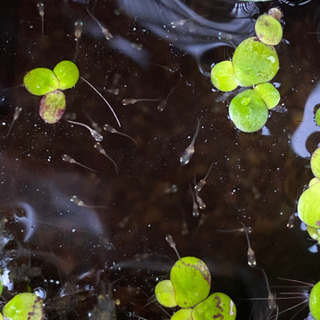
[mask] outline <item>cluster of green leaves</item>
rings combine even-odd
[[[37,294],[31,293],[26,292],[24,293],[20,293],[16,295],[9,301],[3,306],[2,315],[0,312],[0,320],[4,319],[9,320],[42,320],[44,317],[43,304],[43,300],[36,295]]]
[[[214,86],[218,89],[225,92],[235,90],[238,86],[247,87],[253,87],[253,89],[247,89],[241,92],[232,99],[229,108],[229,114],[236,127],[243,132],[254,132],[260,130],[265,124],[268,118],[268,110],[277,106],[280,100],[280,92],[269,82],[277,73],[279,69],[279,61],[277,53],[274,47],[281,41],[283,33],[281,24],[277,19],[282,16],[279,9],[273,8],[269,12],[258,17],[255,26],[256,37],[251,37],[241,42],[235,51],[231,61],[228,60],[220,62],[213,66],[211,73],[211,80]]]
[[[312,172],[314,176],[309,183],[307,189],[303,191],[298,201],[298,214],[301,220],[306,224],[309,235],[314,239],[320,244],[320,196],[319,198],[320,190],[320,147],[313,152],[311,157],[310,164]]]
[[[23,80],[25,87],[32,95],[43,96],[40,103],[39,114],[44,121],[50,124],[54,124],[60,120],[66,108],[66,101],[64,93],[62,91],[73,87],[77,82],[79,78],[79,71],[77,66],[72,61],[65,60],[58,63],[53,70],[46,68],[35,68],[26,74]]]
[[[211,285],[211,277],[210,272],[206,264],[198,258],[189,256],[179,259],[172,268],[170,274],[170,280],[163,280],[158,283],[155,288],[155,294],[157,299],[160,304],[166,307],[174,307],[179,306],[181,309],[174,313],[170,320],[207,320],[217,318],[227,320],[232,320],[236,319],[236,307],[230,297],[223,293],[219,292],[214,293],[209,296]]]

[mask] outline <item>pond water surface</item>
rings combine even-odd
[[[319,129],[314,124],[313,111],[320,102],[319,61],[320,35],[320,9],[318,1],[274,1],[255,4],[247,2],[192,0],[122,0],[44,1],[43,32],[36,0],[1,2],[0,39],[0,84],[1,88],[0,123],[0,209],[3,220],[1,245],[5,287],[3,304],[15,293],[31,289],[46,295],[45,310],[47,319],[168,319],[174,311],[161,308],[155,301],[153,294],[156,283],[167,276],[177,257],[164,238],[168,234],[172,235],[181,256],[195,256],[204,260],[212,273],[212,291],[223,291],[234,300],[238,309],[238,319],[269,319],[270,312],[266,298],[269,294],[261,268],[266,272],[273,293],[280,296],[288,282],[277,278],[282,277],[315,283],[320,280],[318,248],[308,235],[297,216],[291,229],[286,226],[290,217],[295,212],[297,199],[312,176],[309,166],[310,153],[319,145]],[[209,77],[212,64],[232,57],[235,46],[254,33],[255,18],[273,6],[279,6],[283,12],[284,39],[277,47],[281,68],[273,80],[279,87],[281,101],[277,111],[271,111],[267,124],[261,131],[253,134],[240,133],[228,118],[228,105],[232,96],[214,90]],[[91,82],[113,107],[121,122],[121,129],[103,100],[81,78],[75,87],[66,91],[67,109],[61,121],[53,125],[45,124],[38,114],[40,97],[30,95],[20,84],[26,72],[37,67],[53,68],[60,60],[75,60],[82,77]],[[116,163],[117,167],[94,146],[96,142],[85,128],[70,124],[67,118],[100,128],[103,136],[102,147]],[[224,230],[241,228],[240,221],[252,230],[249,236],[258,266],[251,268],[247,262],[247,241],[244,232],[220,232]],[[194,213],[193,185],[205,176],[211,165],[211,171],[199,195],[207,206]],[[179,159],[194,137],[199,120],[200,126],[195,141],[195,151],[188,164],[181,166]],[[303,300],[278,300],[280,312]],[[75,21],[83,22],[82,36],[75,40]],[[134,139],[103,130],[105,123]],[[279,315],[279,319],[288,319],[295,314],[295,310]],[[302,319],[308,315],[308,308],[304,308],[295,318]],[[12,124],[16,107],[23,108],[16,121]],[[76,163],[62,161],[63,154],[70,156]],[[122,99],[138,99],[125,106]]]

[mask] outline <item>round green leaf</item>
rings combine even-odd
[[[269,14],[264,14],[260,16],[259,16],[256,22],[255,26],[255,30],[259,40],[268,45],[276,45],[281,41],[283,34],[283,32],[282,27],[279,21]]]
[[[226,60],[218,63],[212,68],[211,73],[211,80],[213,84],[218,90],[225,91],[231,91],[235,89],[238,85],[235,80],[233,65],[231,61]]]
[[[212,294],[204,301],[200,303],[194,307],[192,315],[194,320],[210,320],[215,319],[232,320],[236,319],[236,307],[234,303],[229,296],[221,292],[217,292]]]
[[[235,51],[232,59],[236,80],[239,85],[246,87],[270,81],[276,74],[279,68],[279,59],[274,47],[265,44],[261,42],[255,37],[251,37],[241,42]]]
[[[160,304],[166,307],[173,307],[177,306],[177,304],[175,300],[175,294],[173,286],[171,281],[169,280],[163,280],[158,283],[155,288],[155,294],[156,298]]]
[[[230,104],[229,109],[229,114],[231,119],[239,130],[249,133],[257,131],[261,129],[265,124],[267,120],[268,116],[268,110],[266,105],[258,93],[252,89],[248,89],[240,93],[233,98]]]
[[[315,228],[307,225],[307,227],[306,225],[307,231],[311,238],[315,240],[320,244],[320,228]]]
[[[309,306],[310,312],[314,319],[316,320],[320,320],[320,281],[313,286],[313,287],[310,293],[309,302]]]
[[[297,208],[299,217],[305,224],[315,228],[320,228],[320,196],[319,198],[320,190],[320,182],[317,178],[313,178],[309,184],[309,188],[304,191],[301,195],[298,201],[298,206]]]
[[[264,101],[269,110],[277,106],[280,101],[280,94],[278,90],[274,87],[274,85],[268,82],[266,83],[259,84],[254,87],[254,90],[260,94],[260,96]]]
[[[318,108],[315,114],[315,121],[318,126],[320,126],[320,108]]]
[[[313,153],[311,157],[310,164],[313,175],[317,178],[320,179],[320,148],[317,148]]]
[[[42,320],[44,316],[43,309],[43,300],[33,293],[20,293],[13,297],[3,308],[3,316],[8,320]]]
[[[59,81],[53,71],[47,68],[35,68],[29,72],[25,75],[23,81],[26,88],[30,93],[36,95],[40,96],[45,94],[51,91],[58,89],[59,83]]]
[[[192,315],[192,313],[193,309],[191,308],[183,308],[185,309],[181,309],[174,313],[170,320],[193,320]]]
[[[53,70],[56,76],[59,80],[59,89],[63,90],[71,88],[76,84],[79,78],[79,71],[78,67],[71,61],[65,60],[58,63]]]
[[[41,98],[39,113],[42,119],[46,122],[50,124],[53,124],[59,121],[63,115],[66,108],[66,101],[65,96],[63,92],[59,90],[55,90],[57,91],[50,92]]]
[[[203,261],[195,257],[183,257],[176,262],[172,268],[170,273],[170,277],[175,293],[175,298],[177,305],[183,308],[187,308],[192,307],[203,300],[207,297],[210,291],[211,283],[211,277],[209,269]]]

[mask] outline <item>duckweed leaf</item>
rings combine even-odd
[[[212,68],[211,73],[211,80],[213,84],[218,90],[225,91],[225,92],[234,90],[238,85],[235,79],[235,77],[233,65],[231,61],[226,60],[218,63]]]
[[[259,40],[268,45],[276,45],[281,41],[283,34],[283,32],[282,27],[279,21],[269,14],[264,14],[260,16],[259,16],[256,22],[255,27],[255,31],[259,39]]]
[[[273,84],[266,82],[268,83],[265,83],[259,84],[254,87],[254,90],[259,93],[260,96],[264,101],[269,110],[277,106],[280,101],[280,95],[279,91],[275,88]]]
[[[306,225],[307,231],[311,238],[315,240],[320,244],[320,228],[315,228],[307,225],[307,227]]]
[[[210,272],[206,264],[201,260],[195,257],[183,257],[176,262],[172,268],[170,273],[170,277],[175,293],[175,298],[177,305],[183,308],[187,308],[192,307],[203,300],[207,297],[210,291],[211,283],[211,277]]]
[[[193,309],[191,308],[184,308],[186,309],[181,309],[174,313],[170,320],[193,320],[192,313]]]
[[[46,94],[57,89],[59,85],[59,81],[53,71],[47,68],[35,68],[29,72],[25,75],[23,81],[26,88],[30,93],[36,95],[41,96]]]
[[[313,178],[309,184],[309,188],[304,191],[301,195],[298,201],[298,206],[297,208],[300,219],[306,224],[312,227],[316,228],[320,228],[320,196],[319,198],[320,190],[320,182],[317,178]]]
[[[279,68],[279,61],[278,56],[273,46],[269,46],[261,42],[256,37],[252,37],[241,42],[235,51],[232,59],[236,80],[239,85],[246,87],[270,81],[276,74]]]
[[[236,319],[236,307],[230,297],[225,294],[220,292],[217,292],[212,294],[204,301],[198,304],[193,310],[192,316],[194,320],[208,320],[215,319],[232,320]]]
[[[175,300],[175,294],[173,286],[171,281],[169,280],[163,280],[158,283],[155,288],[155,295],[157,299],[160,304],[166,307],[173,307],[177,306],[177,304]]]
[[[315,121],[318,126],[320,126],[320,108],[318,108],[315,114]]]
[[[309,302],[309,306],[310,312],[314,319],[316,320],[320,320],[320,281],[313,286],[313,287],[310,293]]]
[[[79,78],[79,72],[78,67],[71,61],[65,60],[58,63],[53,70],[54,73],[59,80],[59,89],[63,90],[71,88],[76,84]]]
[[[60,120],[63,115],[66,108],[66,101],[65,96],[63,92],[59,90],[57,90],[48,93],[42,97],[40,104],[39,114],[44,121],[50,124],[52,124],[56,123]]]
[[[14,296],[3,308],[3,315],[5,319],[10,320],[42,320],[44,316],[43,309],[43,301],[38,296],[33,293],[21,293]]]
[[[268,110],[266,105],[258,93],[252,89],[248,89],[240,93],[233,98],[230,104],[229,109],[229,114],[231,119],[237,128],[242,131],[249,133],[257,131],[261,129],[265,124],[267,120],[268,116]]]
[[[320,148],[317,148],[313,153],[311,157],[310,164],[313,175],[317,178],[320,179]]]

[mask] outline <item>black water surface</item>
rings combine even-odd
[[[271,286],[288,285],[276,277],[285,277],[314,283],[320,280],[318,247],[309,238],[296,217],[292,230],[287,228],[288,219],[295,210],[296,200],[311,177],[308,158],[319,143],[319,130],[313,123],[314,108],[320,103],[319,24],[319,1],[275,1],[259,3],[199,0],[114,0],[86,1],[44,0],[44,35],[41,34],[41,21],[36,0],[0,2],[0,88],[14,87],[0,92],[0,206],[2,221],[2,270],[11,278],[2,277],[6,287],[3,300],[9,299],[14,293],[26,290],[29,284],[34,291],[46,292],[45,309],[47,319],[168,319],[174,311],[162,309],[154,300],[153,291],[158,280],[167,277],[177,256],[165,241],[166,233],[173,236],[181,256],[193,255],[202,259],[208,264],[213,277],[212,292],[221,291],[231,296],[238,308],[238,319],[268,319],[269,310],[266,300],[247,300],[267,297],[265,280],[259,268],[264,268]],[[283,11],[284,40],[277,46],[281,68],[274,80],[279,86],[281,98],[280,112],[272,111],[266,127],[258,133],[248,134],[238,132],[228,118],[227,106],[232,98],[214,90],[208,75],[213,64],[232,57],[233,50],[242,40],[254,34],[255,18],[273,6],[279,6]],[[85,82],[80,80],[75,87],[66,91],[67,111],[61,121],[54,125],[45,124],[38,114],[40,97],[32,96],[22,87],[18,87],[27,71],[37,67],[53,68],[59,61],[75,58],[82,76],[89,81],[107,98],[119,117],[122,127],[118,127],[109,109],[100,98]],[[104,138],[101,144],[109,156],[116,161],[120,173],[115,172],[113,164],[94,147],[95,141],[85,128],[71,125],[65,119],[73,119],[92,126],[96,123],[101,128],[107,123],[134,138],[138,145],[126,137],[101,131]],[[212,170],[200,195],[206,205],[197,218],[192,215],[193,202],[189,187],[204,176],[212,163]],[[247,263],[247,242],[243,232],[222,233],[218,230],[241,228],[239,221],[252,228],[250,239],[257,258],[257,268],[250,268]],[[195,153],[186,166],[181,166],[179,160],[195,132],[198,119],[201,125],[195,145]],[[83,33],[78,42],[78,53],[73,26],[78,19],[84,22]],[[62,161],[62,154],[67,154],[93,171],[72,163]],[[124,106],[123,99],[155,99],[161,97],[159,101],[141,101]],[[16,107],[23,110],[7,135]],[[280,312],[298,301],[279,301]],[[109,30],[113,37],[107,41],[98,23]],[[75,195],[87,206],[80,206],[69,200]],[[309,313],[305,308],[295,319],[302,319]],[[273,287],[273,291],[279,296],[284,289]],[[278,317],[289,320],[290,312]],[[162,111],[157,107],[166,98]]]

